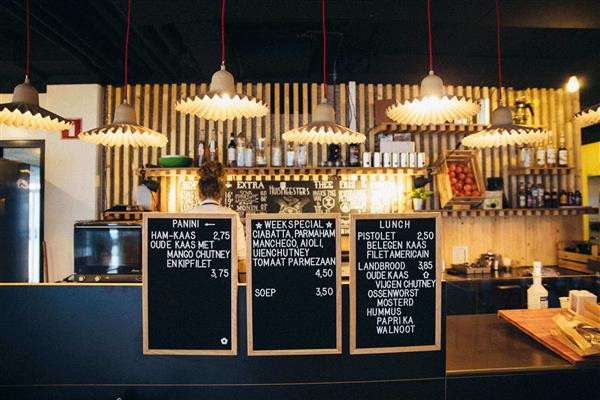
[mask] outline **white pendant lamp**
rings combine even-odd
[[[14,90],[12,102],[8,103],[0,104],[0,125],[5,125],[20,128],[25,128],[45,130],[61,130],[68,129],[73,125],[70,121],[39,106],[39,93],[29,81],[30,63],[30,13],[29,0],[25,0],[26,12],[26,58],[25,79],[24,83],[17,85]]]
[[[496,0],[497,44],[498,74],[498,94],[500,106],[493,111],[491,117],[491,125],[487,128],[483,130],[467,136],[461,142],[465,147],[478,148],[489,148],[500,147],[510,145],[529,145],[543,142],[548,136],[548,132],[541,128],[518,125],[514,124],[511,109],[503,105],[501,90],[503,83],[502,76],[500,22],[500,13],[499,0]]]
[[[442,80],[439,76],[435,75],[433,69],[432,46],[431,13],[431,0],[427,0],[427,7],[428,34],[429,54],[429,74],[422,80],[420,85],[419,96],[411,100],[397,102],[386,109],[386,113],[388,117],[398,123],[405,124],[425,125],[430,124],[442,124],[473,116],[479,111],[480,107],[477,101],[463,97],[446,95]]]
[[[325,101],[319,104],[313,112],[312,122],[306,125],[298,127],[284,133],[281,137],[286,141],[308,144],[308,143],[323,144],[356,144],[365,142],[365,135],[340,125],[335,122],[335,112],[333,106]],[[325,0],[321,0],[322,21],[323,43],[323,90],[326,95],[327,89],[326,54],[327,50],[325,15]]]
[[[213,74],[208,92],[203,94],[183,99],[177,102],[176,106],[176,110],[183,113],[194,115],[200,118],[217,121],[221,121],[244,117],[249,118],[266,116],[270,108],[260,100],[248,95],[235,92],[235,83],[233,75],[226,70],[225,63],[225,43],[224,30],[225,0],[222,0],[221,19],[221,43],[222,61],[220,70]]]
[[[138,124],[135,109],[127,102],[128,66],[128,56],[129,36],[131,20],[131,0],[128,0],[127,25],[125,45],[124,70],[124,89],[125,97],[123,103],[116,107],[113,123],[81,133],[78,138],[82,141],[111,147],[116,146],[147,147],[162,147],[166,145],[168,140],[166,136],[156,131]]]
[[[573,120],[577,122],[581,127],[585,127],[593,125],[600,123],[600,104],[596,104],[596,105],[586,108],[580,111],[573,116]]]

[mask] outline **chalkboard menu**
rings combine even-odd
[[[246,223],[248,248],[247,297],[248,355],[323,354],[341,354],[341,282],[339,228],[339,214],[293,214],[289,215],[249,214]]]
[[[350,285],[350,350],[352,354],[405,352],[410,351],[435,351],[441,349],[441,277],[440,264],[439,213],[414,213],[410,214],[371,214],[351,216]]]
[[[163,213],[144,214],[143,225],[143,331],[144,354],[217,355],[237,355],[237,258],[236,229],[236,218],[234,213],[171,214]]]

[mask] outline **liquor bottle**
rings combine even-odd
[[[551,207],[554,208],[558,208],[559,206],[559,197],[557,191],[552,191],[551,198]]]
[[[551,192],[549,191],[545,191],[544,196],[544,208],[551,208],[553,207],[552,203],[552,199]]]
[[[266,155],[265,140],[267,140],[263,137],[259,137],[261,138],[257,138],[256,159],[256,166],[262,167],[266,166]]]
[[[348,165],[351,166],[360,166],[360,148],[358,144],[350,144],[348,147]]]
[[[280,143],[278,140],[274,140],[271,151],[272,151],[271,158],[271,166],[276,167],[281,167],[282,165],[282,152]]]
[[[578,206],[582,206],[582,196],[580,191],[578,190],[576,190],[574,195],[575,197],[575,203],[574,205]]]
[[[228,145],[227,154],[227,165],[231,167],[235,167],[236,165],[236,147],[235,138],[232,132],[231,137],[231,139]]]
[[[528,208],[537,208],[537,202],[538,192],[536,184],[535,183],[530,186],[531,199],[528,198]]]
[[[552,137],[550,137],[548,143],[546,150],[546,164],[549,168],[550,167],[556,166],[557,158],[557,151],[556,147],[553,142]]]
[[[520,159],[521,167],[525,168],[529,168],[531,167],[532,155],[531,156],[532,151],[531,147],[528,145],[524,145],[520,150]]]
[[[537,186],[537,208],[543,208],[544,206],[544,200],[545,192],[543,183],[539,182]]]
[[[543,143],[539,143],[537,148],[536,151],[536,166],[539,167],[544,167],[546,163],[546,152]]]
[[[196,164],[199,168],[206,161],[207,157],[207,148],[203,140],[198,143],[197,154],[197,160]]]
[[[522,180],[519,184],[518,199],[518,207],[521,208],[526,208],[527,206],[527,196],[525,186],[525,184]]]
[[[245,160],[246,150],[245,137],[240,133],[237,137],[237,147],[236,151],[237,165],[238,167],[242,167],[247,166]]]
[[[565,137],[563,132],[560,136],[559,140],[558,159],[558,166],[561,167],[567,167],[568,165],[568,151],[566,147],[566,142]]]
[[[533,194],[531,188],[532,187],[529,187],[526,192],[526,200],[527,198],[526,204],[526,208],[533,208],[534,204],[533,198]]]
[[[568,205],[568,196],[567,192],[563,189],[564,190],[561,190],[559,198],[559,206],[563,207]]]
[[[575,205],[575,201],[574,194],[572,191],[569,191],[567,194],[567,204],[568,206],[572,206]]]

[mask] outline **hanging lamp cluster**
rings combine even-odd
[[[319,104],[313,112],[312,122],[306,125],[298,127],[283,133],[282,138],[286,141],[307,144],[311,143],[318,144],[355,144],[364,143],[366,139],[365,135],[343,126],[336,123],[334,107],[326,101],[327,89],[327,38],[326,25],[325,0],[321,0],[322,27],[323,43],[323,93],[326,100]]]
[[[593,125],[600,123],[600,104],[596,104],[596,105],[586,108],[578,112],[573,116],[573,120],[577,122],[581,127],[585,127]]]
[[[221,15],[221,65],[220,69],[212,75],[209,91],[198,96],[188,97],[177,102],[176,106],[176,110],[183,113],[194,115],[200,118],[217,121],[223,121],[238,118],[245,118],[262,117],[268,113],[269,107],[263,102],[251,96],[235,92],[235,81],[233,75],[227,71],[225,65],[226,61],[224,21],[226,0],[222,0]]]
[[[429,74],[422,80],[420,85],[419,96],[411,100],[397,102],[386,109],[386,113],[389,118],[398,123],[405,124],[425,125],[428,124],[442,124],[473,116],[479,111],[480,105],[476,101],[464,97],[447,95],[441,78],[435,74],[433,70],[431,12],[431,0],[427,0],[428,43],[429,51]]]
[[[498,75],[498,98],[499,106],[492,112],[491,119],[491,124],[488,128],[465,137],[462,141],[463,146],[474,148],[491,148],[512,145],[528,145],[543,142],[548,136],[548,132],[541,128],[518,125],[513,123],[512,112],[509,108],[505,106],[502,96],[502,88],[503,84],[502,73],[501,40],[500,7],[499,0],[496,0],[496,19]]]
[[[123,90],[125,94],[123,102],[115,108],[114,121],[110,124],[81,133],[78,138],[82,141],[111,147],[116,146],[147,147],[162,147],[166,145],[168,140],[166,136],[156,131],[138,124],[135,110],[128,102],[128,56],[129,40],[131,20],[131,0],[128,0],[127,19],[127,25],[125,39],[124,64],[124,86]]]
[[[0,125],[13,126],[11,127],[45,130],[61,130],[68,129],[73,125],[70,121],[39,106],[39,93],[31,83],[29,79],[30,73],[30,9],[29,0],[25,0],[26,16],[26,54],[25,77],[24,83],[17,85],[14,90],[13,95],[12,102],[8,103],[0,104]]]

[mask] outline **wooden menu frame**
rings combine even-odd
[[[142,223],[142,299],[143,321],[143,354],[148,355],[193,355],[226,356],[233,356],[237,355],[237,347],[238,343],[237,332],[237,294],[238,290],[237,243],[237,214],[224,212],[220,213],[204,212],[197,213],[144,213]],[[149,219],[179,219],[227,219],[231,220],[231,270],[230,274],[231,288],[231,349],[225,350],[201,349],[196,350],[186,349],[154,349],[149,347],[149,336],[148,325],[149,321],[148,308],[148,247],[147,232]]]
[[[340,235],[341,229],[341,218],[340,214],[334,213],[329,214],[323,213],[316,213],[306,214],[297,213],[293,214],[246,214],[247,262],[247,278],[246,289],[247,311],[247,347],[248,355],[253,356],[299,355],[317,355],[338,354],[342,354],[342,316],[341,311],[342,292],[341,249]],[[252,279],[252,239],[251,235],[252,221],[256,220],[279,219],[334,219],[336,222],[336,347],[328,349],[288,349],[266,350],[254,350],[253,325],[253,301],[252,294],[253,290]]]
[[[440,226],[441,217],[440,213],[434,212],[421,212],[417,213],[385,214],[351,214],[350,219],[350,330],[350,354],[371,354],[394,353],[429,351],[441,351],[442,300],[441,291],[442,280],[441,261],[441,241],[439,235],[441,231]],[[435,311],[435,344],[429,345],[392,347],[362,348],[357,347],[356,326],[356,220],[363,220],[396,219],[430,219],[435,218],[436,239],[435,252],[435,260],[436,264],[435,268],[436,276],[435,300],[436,304]]]

